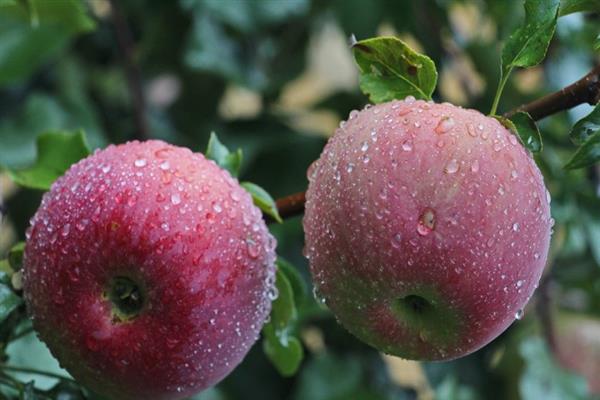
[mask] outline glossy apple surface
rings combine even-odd
[[[179,399],[215,384],[237,366],[255,341],[270,310],[270,297],[273,293],[275,243],[250,197],[230,175],[202,155],[157,140],[109,147],[77,163],[46,193],[29,229],[24,261],[24,294],[36,331],[62,365],[80,382],[97,393],[116,399]]]
[[[550,216],[549,195],[534,160],[514,135],[493,118],[448,104],[436,104],[407,98],[352,112],[329,141],[319,159],[308,171],[310,181],[304,221],[306,248],[317,293],[346,328],[360,339],[387,353],[411,359],[446,360],[462,356],[481,348],[505,330],[521,313],[537,285],[546,261],[553,221]]]

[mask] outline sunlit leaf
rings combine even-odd
[[[216,134],[212,131],[205,154],[206,158],[214,161],[222,168],[230,172],[232,176],[236,177],[238,176],[242,161],[242,151],[240,148],[235,152],[230,152],[229,149],[220,142]]]
[[[275,201],[266,190],[255,184],[251,182],[242,182],[241,185],[243,188],[251,194],[254,204],[258,207],[265,213],[280,223],[283,222],[279,214]]]
[[[37,139],[37,160],[33,165],[27,168],[18,170],[9,169],[9,173],[14,182],[22,186],[35,189],[48,190],[54,181],[66,172],[69,167],[81,159],[86,157],[91,153],[86,142],[84,133],[80,131],[74,133],[64,132],[48,132],[40,135]]]
[[[360,86],[362,91],[367,94],[373,103],[379,103],[402,98],[411,95],[419,99],[430,99],[437,82],[437,72],[434,62],[428,57],[414,51],[403,41],[394,37],[377,37],[356,42],[352,46],[353,53],[360,70]]]

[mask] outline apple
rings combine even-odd
[[[402,101],[394,101],[351,112],[348,121],[342,123],[308,172],[309,183],[304,224],[306,248],[316,293],[348,330],[362,340],[388,354],[419,360],[449,360],[471,353],[494,339],[522,314],[522,310],[536,287],[546,261],[553,222],[550,215],[550,199],[539,170],[531,156],[515,136],[495,119],[448,103],[437,104],[408,97]]]
[[[215,384],[239,364],[256,339],[269,312],[274,290],[274,250],[275,244],[249,194],[226,172],[200,154],[159,141],[146,141],[108,147],[75,164],[46,193],[28,231],[24,262],[24,297],[36,331],[62,365],[81,383],[93,391],[112,399],[180,399]]]
[[[560,315],[557,320],[556,339],[555,337],[557,357],[561,365],[581,375],[586,378],[591,394],[600,395],[600,320],[580,315],[564,313]]]

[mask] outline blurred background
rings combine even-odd
[[[501,42],[523,21],[522,1],[394,0],[86,0],[0,0],[0,166],[26,166],[35,159],[35,137],[44,131],[84,129],[91,148],[134,139],[158,138],[204,152],[211,130],[231,149],[242,147],[244,156],[241,178],[255,182],[277,197],[306,189],[306,169],[319,154],[328,136],[352,109],[362,108],[368,100],[358,90],[358,74],[347,43],[351,33],[359,40],[378,35],[395,35],[435,60],[440,76],[434,99],[488,111],[499,79]],[[549,264],[541,285],[522,319],[487,347],[461,360],[443,363],[418,363],[382,355],[349,335],[310,295],[300,306],[296,331],[307,353],[299,371],[294,377],[283,378],[267,360],[260,344],[255,345],[241,366],[215,388],[195,397],[202,400],[273,399],[313,400],[462,399],[592,399],[600,395],[600,205],[597,169],[566,172],[562,167],[574,149],[567,136],[572,124],[591,110],[591,106],[581,106],[540,122],[545,149],[536,157],[552,196],[552,212],[556,222]],[[600,15],[576,13],[560,18],[556,34],[543,65],[513,73],[498,109],[501,113],[578,80],[600,59],[592,44],[600,32]],[[0,227],[0,255],[24,236],[24,231],[41,198],[42,192],[18,189],[0,171],[0,191],[7,213]],[[310,289],[307,261],[302,257],[303,235],[299,216],[271,227],[279,242],[278,252],[300,270]],[[6,350],[12,364],[60,372],[58,365],[32,333],[10,344]],[[20,375],[24,380],[35,379],[39,388],[50,388],[57,381],[32,375]]]

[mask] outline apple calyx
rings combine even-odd
[[[130,321],[138,316],[142,311],[146,304],[146,296],[142,286],[132,279],[124,276],[117,276],[111,280],[105,293],[105,297],[110,303],[112,308],[113,322],[120,323]]]

